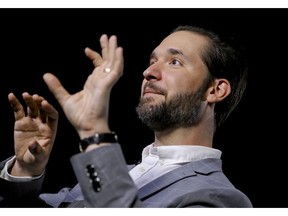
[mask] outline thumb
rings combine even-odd
[[[42,148],[39,143],[35,140],[31,145],[30,144],[28,148],[30,152],[34,155],[41,153],[42,149]]]
[[[50,73],[45,73],[43,76],[44,81],[48,87],[51,92],[60,104],[61,106],[65,103],[64,102],[70,95],[67,91],[62,85],[58,78],[52,74]]]

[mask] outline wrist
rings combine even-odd
[[[11,176],[26,177],[33,177],[41,175],[44,172],[45,168],[37,168],[37,166],[35,165],[31,166],[27,165],[21,165],[16,159],[14,163],[9,167],[7,171]]]
[[[78,134],[81,140],[86,138],[89,137],[96,135],[94,134],[110,133],[111,133],[111,129],[110,131],[109,127],[98,127],[96,128],[95,128],[87,130],[78,130]]]

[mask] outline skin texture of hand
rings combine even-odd
[[[108,121],[108,116],[110,95],[112,88],[122,75],[124,66],[123,49],[117,45],[117,37],[113,35],[109,38],[105,34],[100,37],[100,43],[102,50],[102,56],[98,53],[88,48],[85,49],[86,56],[92,61],[95,68],[86,81],[82,90],[72,95],[64,88],[59,80],[53,74],[49,73],[44,74],[43,78],[48,87],[61,106],[67,118],[77,131],[81,139],[87,137],[94,135],[96,133],[110,132]],[[110,72],[105,72],[105,68],[110,68]]]
[[[8,97],[9,102],[14,112],[15,121],[14,130],[14,144],[16,160],[11,170],[10,174],[14,176],[36,176],[42,174],[45,169],[47,163],[55,140],[58,123],[58,111],[42,97],[36,94],[32,95],[26,92],[22,94],[22,95],[27,107],[27,114],[26,114],[23,106],[14,94],[10,93]]]

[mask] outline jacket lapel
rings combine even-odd
[[[222,171],[222,167],[221,169],[222,164],[220,159],[219,159],[207,158],[209,159],[205,159],[189,163],[163,175],[149,183],[138,189],[138,196],[140,199],[144,199],[148,196],[174,183],[188,177],[197,177],[197,173],[202,174],[208,174],[212,172]]]

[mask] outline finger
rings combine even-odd
[[[44,97],[37,95],[39,94],[34,94],[32,97],[34,102],[35,102],[38,108],[38,115],[41,120],[41,122],[46,123],[47,114],[46,113],[42,106],[42,102],[45,100]]]
[[[45,82],[49,89],[57,100],[62,107],[67,99],[70,95],[62,85],[60,81],[59,81],[57,77],[50,73],[45,73],[47,74],[44,74],[43,78]]]
[[[24,117],[25,117],[25,112],[22,105],[21,104],[17,98],[13,93],[9,93],[8,96],[8,100],[14,112],[14,116],[16,121]]]
[[[93,50],[87,47],[84,51],[87,57],[91,60],[92,60],[94,67],[97,67],[101,65],[103,61],[101,55]]]
[[[116,50],[115,55],[116,57],[115,58],[114,67],[117,68],[117,72],[119,73],[119,76],[122,76],[124,68],[124,64],[123,49],[122,47],[118,47]]]
[[[111,69],[113,69],[115,58],[115,54],[117,47],[117,37],[114,35],[112,35],[109,39],[108,46],[107,59],[104,59],[107,61],[105,67],[107,67]]]
[[[108,53],[109,43],[108,36],[105,34],[103,34],[100,38],[100,44],[102,51],[101,49],[102,58],[105,62],[106,61],[108,57]]]
[[[44,99],[44,97],[37,95],[39,94],[36,94],[32,95],[32,98],[34,102],[35,102],[38,107],[40,107],[41,103]]]
[[[46,100],[43,100],[41,104],[41,118],[43,119],[43,123],[44,121],[48,123],[49,127],[51,127],[55,132],[57,129],[57,125],[59,117],[58,111]],[[45,121],[44,119],[45,117]]]
[[[23,99],[24,99],[27,106],[27,116],[28,116],[32,118],[34,118],[38,117],[39,113],[39,109],[36,101],[34,101],[32,96],[29,93],[25,92],[22,95]]]
[[[37,95],[39,94],[36,94],[32,95],[32,98],[34,102],[37,106],[39,111],[40,111],[42,101],[44,100],[44,97]]]
[[[32,155],[35,155],[33,156],[37,157],[37,155],[41,155],[43,152],[43,154],[45,153],[43,147],[35,140],[34,139],[33,143],[31,143],[28,147],[28,148]]]

